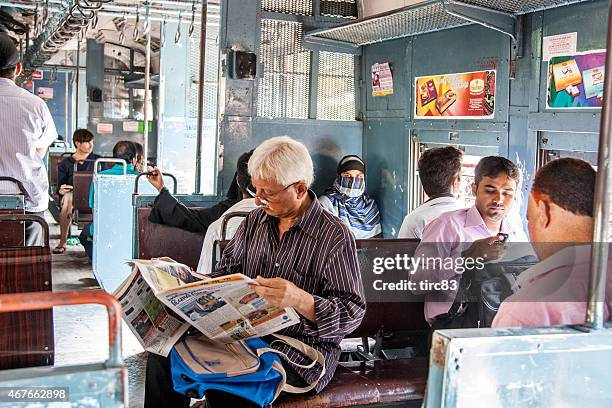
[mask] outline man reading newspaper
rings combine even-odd
[[[299,322],[278,332],[309,344],[325,356],[326,371],[315,387],[315,392],[319,392],[329,383],[336,369],[340,353],[340,341],[358,326],[365,313],[365,301],[353,237],[347,227],[337,218],[322,208],[309,188],[313,180],[313,164],[305,145],[286,137],[276,137],[267,140],[256,149],[248,163],[257,204],[262,207],[251,212],[246,218],[225,250],[216,270],[223,274],[242,273],[258,282],[252,289],[273,307],[294,309],[299,316]],[[189,398],[173,390],[169,360],[154,354],[149,354],[145,391],[145,407],[188,407]],[[316,382],[321,372],[320,364],[307,369],[294,366],[283,359],[288,384],[299,386]],[[208,391],[206,395],[206,406],[251,406],[248,401],[227,393]],[[275,342],[272,346],[285,354],[293,362],[304,365],[311,363],[303,354],[283,343]],[[248,298],[237,301],[248,302]]]

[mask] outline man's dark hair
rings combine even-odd
[[[144,159],[144,148],[142,144],[137,142],[133,142],[134,145],[136,150],[136,155],[137,161],[140,161]]]
[[[113,157],[116,158],[125,160],[130,165],[137,154],[136,148],[133,142],[129,141],[120,141],[116,143],[113,149]]]
[[[13,79],[14,75],[15,75],[16,67],[11,67],[9,68],[8,68],[0,70],[0,77],[3,78]]]
[[[419,159],[418,164],[419,177],[425,192],[429,197],[450,193],[452,184],[460,175],[462,162],[463,152],[455,147],[450,146],[446,147],[429,149],[424,152]]]
[[[251,195],[247,190],[251,183],[251,178],[248,172],[248,162],[254,150],[245,153],[240,156],[237,162],[237,171],[236,180],[240,189],[244,195]]]
[[[475,184],[478,185],[483,177],[497,178],[502,172],[512,179],[517,183],[517,188],[520,181],[520,171],[514,163],[504,157],[498,156],[488,156],[481,159],[478,163],[475,169]]]
[[[78,129],[74,131],[73,136],[73,143],[76,142],[82,143],[84,142],[88,142],[94,139],[94,137],[93,133],[86,129]]]
[[[540,194],[545,194],[549,196],[552,202],[565,210],[577,215],[593,216],[593,205],[595,186],[596,173],[592,166],[587,162],[583,160],[572,158],[561,158],[552,161],[543,166],[535,175],[532,187],[532,192]]]

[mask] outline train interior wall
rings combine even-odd
[[[528,193],[537,164],[538,148],[544,147],[576,152],[597,150],[600,110],[552,110],[546,109],[547,74],[548,64],[542,60],[542,37],[577,31],[577,52],[605,49],[606,1],[595,1],[554,9],[523,16],[523,55],[516,62],[514,79],[509,79],[511,42],[509,36],[477,25],[473,25],[365,46],[362,57],[362,75],[369,75],[371,64],[389,62],[392,68],[394,83],[394,95],[378,97],[371,96],[371,88],[366,82],[362,89],[364,120],[363,152],[368,165],[367,184],[369,193],[376,198],[381,208],[385,238],[397,236],[403,217],[408,213],[409,199],[407,192],[412,190],[411,162],[413,142],[483,146],[485,151],[493,149],[517,163],[524,171],[522,190],[524,197]],[[414,120],[413,113],[414,77],[419,76],[476,71],[486,69],[496,69],[495,115],[493,120]],[[526,199],[520,213],[525,217]]]

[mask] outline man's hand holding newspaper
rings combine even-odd
[[[172,347],[191,325],[213,340],[227,343],[252,337],[259,337],[272,333],[299,322],[299,317],[293,309],[275,306],[276,302],[270,302],[258,294],[254,287],[258,282],[241,274],[233,274],[211,279],[193,272],[186,266],[167,258],[149,260],[134,260],[128,261],[133,267],[133,272],[113,294],[118,298],[125,310],[125,321],[147,351],[167,356]]]

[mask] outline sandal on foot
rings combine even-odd
[[[57,247],[53,249],[52,253],[55,254],[63,254],[66,250],[67,249],[66,246],[57,246]]]

